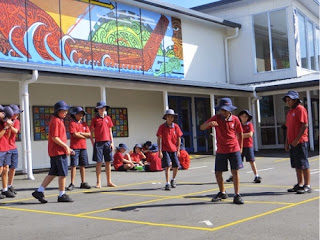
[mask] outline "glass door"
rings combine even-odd
[[[185,147],[188,152],[194,152],[193,141],[192,122],[191,101],[191,97],[169,96],[169,108],[173,109],[179,116],[177,123],[181,129],[183,133],[182,141],[183,141]]]

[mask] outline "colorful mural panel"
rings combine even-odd
[[[183,63],[181,25],[181,20],[113,1],[99,0],[52,0],[48,1],[38,0],[0,0],[0,61],[18,61],[49,65],[48,69],[53,69],[53,65],[94,70],[111,71],[133,74],[142,74],[154,76],[162,76],[179,78],[183,77]]]
[[[129,135],[128,122],[128,113],[127,108],[110,108],[108,111],[108,117],[109,115],[112,120],[114,126],[112,127],[113,137],[128,137]],[[89,126],[91,125],[92,118],[94,118],[96,113],[95,111],[95,107],[86,107],[85,109],[87,113],[85,117],[86,117],[86,121]]]

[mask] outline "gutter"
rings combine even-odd
[[[28,174],[26,175],[27,179],[34,180],[32,165],[32,153],[30,129],[30,114],[29,110],[30,106],[29,101],[29,92],[28,88],[29,84],[36,82],[38,79],[39,73],[38,75],[38,70],[33,70],[32,73],[32,77],[24,80],[22,80],[21,87],[21,106],[23,106],[23,111],[24,109],[23,116],[22,127],[23,131],[22,134],[24,135],[22,139],[23,143],[22,145],[23,149],[23,172]]]
[[[225,56],[226,72],[226,83],[229,84],[230,84],[229,62],[228,51],[228,40],[233,39],[238,37],[239,33],[239,27],[235,28],[235,34],[231,36],[225,38],[225,45],[224,43],[225,49]]]

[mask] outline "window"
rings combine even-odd
[[[285,69],[290,68],[289,59],[288,37],[287,30],[287,24],[286,9],[275,11],[261,14],[254,16],[255,45],[256,47],[256,60],[257,72],[271,71],[281,69]]]
[[[317,49],[316,47],[317,53],[318,69],[319,71],[320,69],[320,32],[319,28],[316,28],[316,37]]]
[[[319,53],[320,49],[319,42],[320,41],[319,36],[319,27],[317,26],[301,13],[296,10],[295,9],[294,14],[296,14],[298,18],[298,25],[299,43],[297,50],[299,54],[300,52],[301,63],[300,67],[312,70],[320,70],[319,61]]]

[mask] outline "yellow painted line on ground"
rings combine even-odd
[[[109,191],[111,192],[102,192],[102,194],[117,195],[129,196],[144,197],[151,197],[162,198],[166,198],[169,197],[164,195],[148,194],[143,194],[127,193],[121,193],[113,191]]]
[[[318,159],[309,160],[309,162],[311,162],[320,161],[319,157]]]
[[[245,222],[262,217],[268,215],[293,207],[309,202],[319,199],[320,199],[320,197],[314,197],[316,198],[309,199],[296,203],[291,204],[286,206],[269,211],[261,214],[256,215],[246,218],[236,221],[232,222],[228,224],[222,225],[221,226],[210,229],[209,231],[215,231],[232,226],[238,224]]]
[[[190,226],[183,225],[167,224],[156,223],[139,221],[120,219],[109,218],[101,217],[87,216],[76,214],[70,214],[66,213],[56,212],[37,210],[25,209],[21,208],[9,207],[4,207],[0,206],[0,209],[12,210],[17,211],[37,213],[43,214],[47,214],[60,216],[64,216],[80,218],[89,219],[109,221],[127,223],[139,224],[144,225],[155,226],[166,227],[186,229],[192,230],[196,230],[211,231],[211,232],[236,225],[242,223],[255,219],[274,213],[293,207],[319,199],[320,197],[314,197],[316,198],[309,199],[283,207],[279,208],[260,214],[259,214],[226,224],[213,228],[209,228]]]
[[[276,160],[273,162],[278,162],[287,161],[291,159],[289,158],[283,158],[281,159]]]

